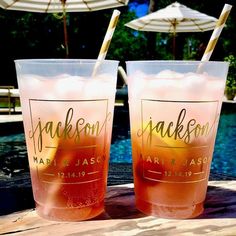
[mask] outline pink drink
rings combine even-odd
[[[207,185],[220,112],[228,65],[225,63],[211,63],[203,65],[199,67],[197,62],[164,62],[157,62],[128,62],[129,88],[129,97],[133,162],[134,181],[135,187],[136,205],[138,209],[147,214],[170,218],[192,218],[202,213],[204,200],[206,195]],[[174,73],[173,69],[179,71]]]
[[[95,76],[91,77],[95,61],[62,60],[50,61],[17,61],[18,71],[18,78],[28,154],[34,198],[36,203],[36,209],[39,215],[45,218],[56,220],[73,221],[89,219],[101,214],[104,210],[104,199],[106,188],[110,146],[116,83],[116,72],[117,62],[104,62],[99,68]],[[36,66],[41,67],[42,74],[38,73],[36,68],[30,71],[29,67]],[[48,70],[48,76],[42,69]],[[23,71],[26,66],[28,71]]]

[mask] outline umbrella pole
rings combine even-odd
[[[64,36],[64,41],[66,53],[66,58],[70,57],[69,56],[69,52],[68,41],[67,24],[67,18],[65,4],[66,1],[62,1],[63,11],[63,20]]]
[[[177,34],[173,33],[173,60],[175,60],[176,56],[176,35]]]
[[[66,14],[63,14],[63,18],[64,32],[64,39],[66,54],[66,58],[70,57],[69,56],[69,52],[68,41],[67,29],[66,20]]]
[[[172,48],[173,52],[173,60],[177,59],[176,58],[176,32],[177,20],[175,19],[171,22],[173,29],[173,40],[172,38],[173,42]]]

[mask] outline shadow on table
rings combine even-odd
[[[236,218],[236,190],[228,189],[223,187],[209,186],[208,185],[208,190],[205,202],[205,209],[202,215],[197,218],[200,219],[204,219],[223,218]],[[228,184],[230,184],[230,181],[226,182],[223,183]]]
[[[118,186],[114,187],[110,186],[108,190],[105,202],[105,208],[107,217],[111,219],[129,219],[145,217],[145,215],[136,209],[135,203],[134,190],[133,188],[126,186]]]
[[[141,218],[146,216],[135,208],[135,203],[134,190],[132,185],[121,185],[119,186],[109,186],[106,196],[105,203],[105,213],[95,218],[95,220],[114,219],[128,219]],[[232,181],[223,181],[221,184],[221,180],[216,182],[223,185],[221,186],[214,186],[210,185],[208,188],[205,204],[205,209],[202,215],[197,218],[198,219],[230,218],[236,218],[236,190],[234,190],[227,188],[228,183],[230,185]],[[6,188],[0,187],[0,215],[5,215],[10,213],[27,209],[34,208],[34,204],[31,186],[23,188],[19,186],[12,188]]]
[[[203,219],[224,218],[236,218],[236,190],[228,189],[223,186],[221,187],[211,186],[211,184],[208,188],[205,204],[205,209],[202,215],[196,218],[199,219]],[[125,219],[138,218],[145,217],[145,215],[137,210],[135,206],[134,192],[133,188],[131,188],[124,186],[118,187],[110,188],[108,194],[106,202],[106,212],[108,216],[112,219]],[[230,181],[221,182],[225,184],[230,184]]]

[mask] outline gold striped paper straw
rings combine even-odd
[[[223,28],[224,28],[225,24],[226,21],[228,17],[231,10],[232,6],[228,4],[225,4],[222,11],[220,16],[217,22],[213,32],[207,46],[203,56],[201,60],[202,61],[209,61],[210,58],[217,42]]]
[[[99,66],[101,62],[101,60],[104,60],[106,56],[111,40],[117,24],[119,18],[120,12],[121,11],[115,10],[114,10],[108,26],[107,31],[102,44],[97,60],[97,61],[94,67],[93,71],[92,76],[96,76],[95,75]]]
[[[114,10],[108,27],[107,31],[105,36],[99,53],[98,60],[101,60],[105,59],[110,43],[114,32],[120,15],[120,11],[116,10]]]

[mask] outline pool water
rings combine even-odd
[[[216,141],[211,169],[215,173],[224,174],[228,176],[232,176],[236,177],[236,113],[222,113],[220,119]],[[24,134],[20,134],[4,136],[0,137],[0,179],[1,177],[1,172],[10,173],[13,167],[15,172],[25,172],[28,166]],[[132,163],[132,155],[130,135],[128,131],[129,127],[126,119],[126,127],[123,127],[123,132],[119,127],[114,127],[112,143],[110,153],[110,163],[115,164],[125,163],[130,164]]]
[[[227,114],[222,114],[220,120],[215,146],[211,168],[212,171],[222,173],[228,175],[236,176],[236,113],[231,113]]]

